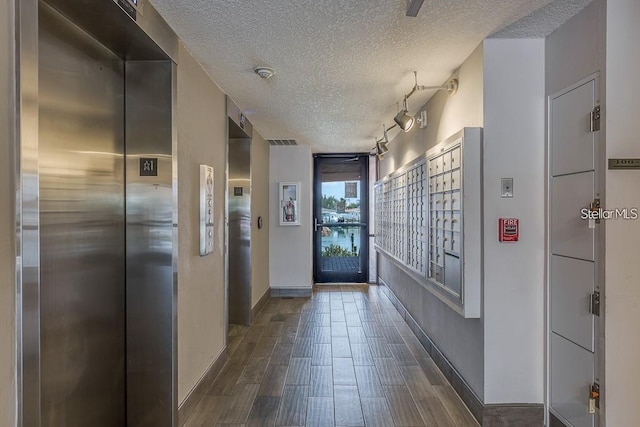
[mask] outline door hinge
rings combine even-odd
[[[596,316],[600,316],[600,292],[598,291],[594,291],[590,296],[590,305],[589,309],[590,313]]]
[[[598,383],[593,383],[590,390],[589,395],[589,413],[593,414],[597,411],[595,410],[600,408],[600,388]]]
[[[599,211],[601,207],[601,203],[599,198],[594,198],[592,202],[590,203],[589,208],[591,212],[598,213],[596,216],[595,220],[595,224],[600,224],[600,222]]]
[[[590,130],[591,132],[595,132],[600,130],[600,126],[601,108],[600,106],[596,106],[592,111],[590,117]]]

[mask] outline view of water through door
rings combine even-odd
[[[316,155],[314,161],[314,277],[316,282],[367,282],[368,275],[368,155]]]

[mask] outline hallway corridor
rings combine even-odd
[[[228,345],[229,360],[207,394],[186,423],[188,427],[222,425],[275,426],[478,426],[475,420],[385,295],[378,286],[359,285],[345,286],[325,285],[315,287],[312,298],[272,298],[258,315],[251,327],[230,325]]]

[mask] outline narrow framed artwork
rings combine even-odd
[[[282,226],[296,226],[300,225],[299,210],[300,186],[300,182],[279,182],[279,224]]]

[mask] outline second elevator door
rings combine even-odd
[[[124,168],[124,64],[117,56],[55,12],[42,6],[40,14],[39,57],[39,170],[40,175],[41,275],[40,323],[41,333],[41,426],[94,427],[125,425],[125,255]]]

